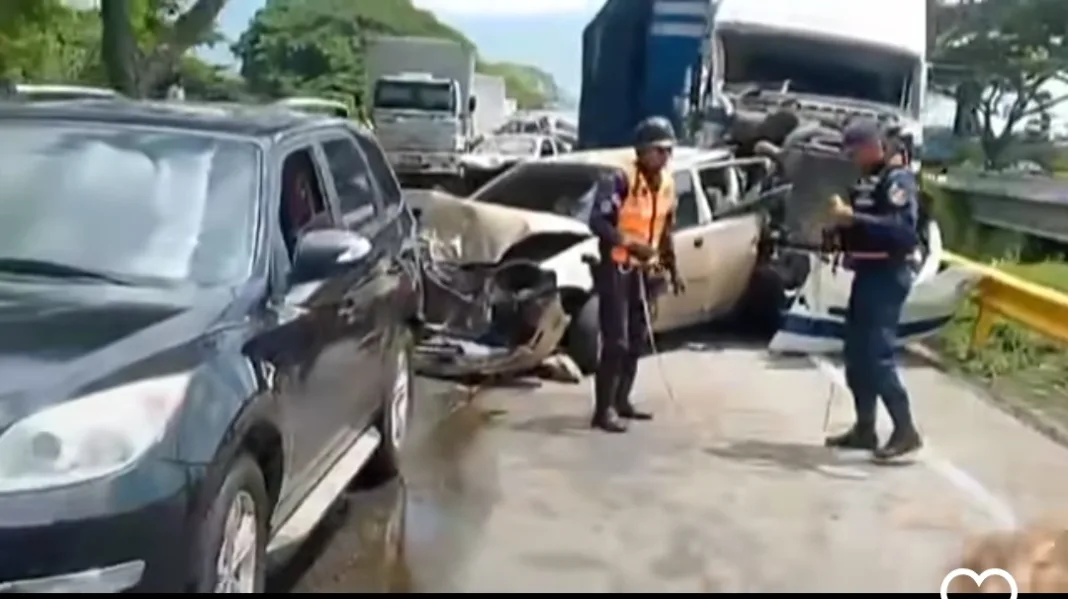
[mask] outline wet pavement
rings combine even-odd
[[[850,408],[836,364],[804,358],[770,359],[760,347],[724,342],[685,347],[664,355],[663,368],[672,390],[668,393],[654,357],[643,360],[636,391],[657,414],[655,422],[635,424],[627,435],[592,434],[586,427],[591,384],[534,383],[484,390],[473,400],[449,383],[423,381],[402,481],[351,494],[291,566],[271,584],[275,592],[528,592],[933,591],[953,566],[964,540],[974,534],[1057,512],[1068,491],[1068,451],[1020,424],[966,387],[924,365],[910,364],[905,375],[929,446],[914,463],[901,467],[875,466],[864,455],[836,454],[821,447],[825,417],[832,431],[849,425]]]

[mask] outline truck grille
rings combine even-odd
[[[375,131],[380,142],[385,148],[397,150],[413,150],[446,151],[452,150],[453,140],[451,131],[416,129],[408,127],[389,125],[382,125]]]

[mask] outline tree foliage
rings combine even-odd
[[[96,22],[91,14],[71,9],[59,0],[2,0],[0,4],[0,78],[18,81],[99,81],[99,36]]]
[[[1068,3],[1063,0],[960,0],[956,2],[938,2],[931,10],[934,31],[931,38],[934,61],[954,66],[957,73],[957,97],[962,120],[974,119],[988,166],[999,166],[1021,123],[1045,113],[1068,97],[1051,97],[1046,89],[1048,83],[1064,80],[1068,67]],[[999,119],[1003,123],[999,128],[996,124]]]
[[[100,0],[99,15],[102,29],[101,46],[103,60],[109,82],[116,89],[133,97],[145,97],[153,94],[180,70],[182,55],[194,46],[219,40],[214,23],[227,0],[195,0],[189,3],[178,0]]]
[[[365,41],[372,35],[403,35],[452,39],[473,49],[475,45],[458,31],[442,23],[431,13],[414,7],[409,0],[269,0],[254,17],[249,28],[232,47],[234,53],[242,62],[241,72],[254,93],[275,97],[297,95],[310,95],[328,97],[351,103],[366,96],[364,60]],[[503,76],[509,94],[523,107],[539,107],[547,102],[546,86],[542,82],[547,75],[535,77],[529,69],[506,63],[487,63],[479,60],[478,71]]]

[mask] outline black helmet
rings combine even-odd
[[[676,141],[676,135],[672,124],[667,118],[656,116],[645,118],[635,129],[635,147],[639,149],[652,146],[667,147],[671,147],[675,145]]]

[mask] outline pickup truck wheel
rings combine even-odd
[[[195,581],[194,591],[198,593],[264,593],[266,574],[266,562],[265,557],[268,532],[268,519],[271,508],[263,474],[252,457],[247,454],[242,454],[234,461],[200,521],[197,542]]]
[[[407,436],[413,410],[412,402],[413,374],[410,356],[411,351],[407,344],[398,351],[392,367],[393,374],[385,390],[383,403],[376,426],[382,438],[380,444],[360,473],[358,482],[360,486],[366,485],[371,486],[390,480],[399,474],[400,456]]]
[[[565,337],[565,347],[568,355],[575,363],[583,374],[591,374],[596,370],[599,359],[600,345],[599,320],[599,303],[597,295],[591,295],[573,317]]]

